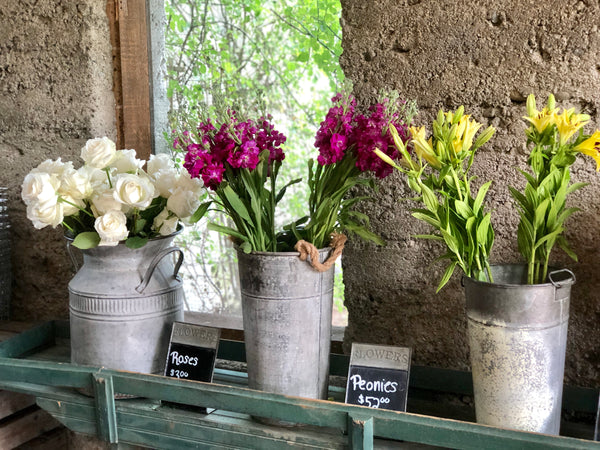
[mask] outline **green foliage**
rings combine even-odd
[[[97,247],[100,242],[100,237],[97,232],[87,231],[89,232],[82,232],[78,234],[73,241],[72,245],[82,250]]]
[[[520,219],[517,232],[518,248],[528,265],[528,284],[542,283],[546,280],[551,253],[556,243],[576,262],[577,257],[568,244],[563,234],[566,226],[565,222],[578,208],[566,208],[566,199],[569,194],[585,186],[585,182],[570,184],[570,166],[575,162],[577,152],[587,150],[584,140],[590,137],[583,134],[582,128],[590,116],[575,113],[573,109],[566,110],[560,115],[555,107],[554,97],[550,95],[545,108],[537,112],[534,95],[529,95],[527,102],[528,116],[524,119],[532,124],[526,131],[527,141],[531,148],[528,162],[532,173],[520,171],[526,181],[523,192],[509,186],[511,194],[519,209]],[[569,142],[578,131],[579,135]],[[592,152],[596,157],[598,152]]]
[[[491,181],[485,183],[474,193],[468,173],[473,163],[475,151],[492,137],[494,130],[491,126],[474,139],[480,125],[465,115],[462,106],[457,111],[445,113],[441,110],[432,125],[433,133],[431,141],[425,140],[424,129],[411,128],[412,142],[417,161],[413,160],[406,147],[399,139],[395,139],[396,145],[403,156],[402,166],[393,165],[408,177],[408,185],[419,195],[416,199],[425,207],[413,209],[412,216],[428,224],[434,230],[429,234],[417,235],[418,238],[438,241],[444,244],[446,252],[437,259],[448,261],[445,271],[438,285],[438,291],[448,282],[458,266],[466,276],[485,281],[492,281],[489,264],[489,258],[494,242],[494,232],[491,222],[491,214],[484,209],[485,198],[491,185]]]

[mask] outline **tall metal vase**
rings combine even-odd
[[[500,427],[558,435],[560,430],[561,408],[571,285],[576,281],[574,275],[568,270],[555,271],[549,275],[550,283],[526,285],[527,266],[518,265],[492,266],[493,283],[480,282],[469,278],[464,279],[476,416],[479,423]]]
[[[172,244],[175,234],[150,240],[144,247],[133,250],[121,243],[114,247],[98,247],[83,251],[83,264],[69,284],[70,304],[71,359],[74,364],[104,367],[112,369],[159,374],[163,373],[172,322],[183,320],[183,295],[182,282],[177,274],[183,258],[183,252]],[[173,253],[178,254],[178,261],[174,264]]]
[[[296,252],[268,253],[255,252],[246,254],[238,250],[238,257],[249,388],[294,396],[321,399],[327,396],[334,275],[334,266],[325,272],[318,272],[306,261],[301,261]],[[319,250],[320,262],[325,261],[331,249]]]

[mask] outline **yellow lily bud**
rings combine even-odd
[[[536,101],[535,96],[534,94],[530,94],[527,98],[526,107],[527,105],[527,114],[529,117],[533,117],[537,115],[538,113],[536,105]]]
[[[492,126],[490,126],[484,130],[476,139],[473,147],[476,149],[482,146],[492,138],[495,133],[496,129]]]
[[[550,94],[547,101],[547,109],[550,110],[554,110],[555,108],[555,98],[553,94]]]
[[[389,156],[382,151],[378,149],[375,149],[374,152],[376,155],[386,163],[399,170],[402,170]]]

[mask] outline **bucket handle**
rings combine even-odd
[[[80,267],[71,247],[71,242],[67,239],[66,244],[67,252],[70,258],[71,262],[73,268],[75,273],[78,272]]]
[[[559,288],[563,286],[565,283],[569,282],[573,285],[576,281],[576,278],[574,274],[571,270],[565,268],[553,271],[551,271],[548,275],[548,280],[552,283],[555,288]],[[566,273],[570,275],[570,278],[567,279],[559,282],[552,279],[553,276],[558,274],[560,273]]]
[[[141,282],[135,289],[138,293],[142,294],[149,282],[153,274],[156,267],[163,258],[169,254],[174,252],[178,252],[179,256],[176,264],[174,269],[173,278],[178,281],[182,281],[178,274],[180,268],[182,264],[184,255],[182,250],[178,247],[169,247],[156,254],[152,260]]]

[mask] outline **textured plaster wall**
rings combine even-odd
[[[115,139],[116,134],[114,97],[112,91],[112,58],[108,22],[105,2],[94,0],[22,0],[0,2],[0,165],[0,185],[9,187],[9,211],[12,229],[13,270],[15,281],[12,307],[14,319],[37,320],[68,317],[68,301],[67,284],[72,274],[71,267],[60,229],[35,230],[26,216],[25,207],[20,198],[20,186],[26,173],[45,159],[73,160],[78,167],[80,149],[88,138],[106,135]]]
[[[342,0],[343,52],[341,63],[348,78],[353,81],[356,96],[363,105],[373,100],[380,89],[397,89],[406,98],[417,99],[421,112],[416,122],[420,125],[429,124],[439,108],[453,109],[462,104],[475,119],[498,128],[496,137],[480,151],[474,169],[481,181],[495,179],[488,204],[493,210],[496,241],[493,257],[494,262],[516,262],[520,260],[516,245],[517,214],[506,186],[522,187],[523,181],[515,170],[526,162],[523,116],[527,94],[534,93],[544,100],[553,91],[561,107],[576,107],[593,116],[587,131],[600,127],[600,5],[598,1],[537,1],[503,0],[462,2],[450,1]],[[345,250],[344,267],[349,323],[345,339],[347,346],[351,341],[404,345],[414,348],[414,363],[463,369],[469,368],[463,293],[458,276],[437,295],[435,289],[444,267],[430,262],[442,251],[436,244],[417,240],[411,236],[428,230],[409,215],[410,202],[398,202],[410,192],[397,174],[382,183],[375,201],[364,208],[371,216],[374,230],[387,240],[388,246],[380,248],[354,241]],[[583,385],[597,385],[600,381],[600,278],[598,270],[600,256],[600,174],[596,173],[594,160],[588,159],[576,163],[572,171],[574,180],[591,184],[571,198],[571,205],[583,209],[569,221],[567,237],[580,260],[576,264],[558,250],[554,256],[555,264],[572,268],[578,277],[571,296],[571,312],[566,370],[568,381]]]

